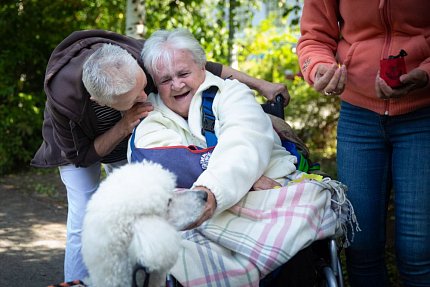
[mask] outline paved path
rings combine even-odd
[[[36,196],[20,188],[20,180],[1,177],[0,182],[0,286],[12,286],[41,287],[63,281],[63,266],[65,235],[66,210],[64,202],[61,204],[45,197]],[[45,185],[45,189],[54,187]]]

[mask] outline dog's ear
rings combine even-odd
[[[176,262],[181,245],[181,238],[179,233],[164,219],[160,217],[148,216],[137,219],[133,224],[133,236],[128,250],[131,261],[147,268],[149,272],[158,271],[162,272],[171,269]]]

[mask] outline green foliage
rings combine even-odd
[[[257,29],[247,29],[245,38],[239,42],[239,69],[255,77],[260,77],[272,82],[286,83],[291,96],[291,102],[285,110],[286,119],[299,135],[308,145],[314,157],[320,158],[325,157],[332,157],[335,153],[335,132],[338,115],[339,100],[335,97],[325,97],[319,94],[300,77],[300,72],[295,48],[298,37],[297,27],[290,28],[286,20],[272,17],[262,21]]]
[[[336,126],[338,117],[339,105],[339,99],[336,97],[325,97],[315,91],[301,78],[296,76],[294,80],[290,83],[289,91],[292,99],[290,104],[286,110],[286,119],[296,129],[298,136],[305,140],[312,152],[319,157],[334,157],[336,150]]]
[[[217,1],[213,0],[206,1],[200,0],[183,0],[179,1],[163,0],[146,0],[145,5],[146,15],[145,19],[146,31],[146,38],[150,36],[153,32],[159,29],[171,29],[181,27],[188,28],[201,43],[207,53],[207,57],[220,63],[226,64],[230,63],[230,52],[233,44],[231,40],[235,31],[238,31],[251,24],[253,14],[251,8],[257,8],[256,0]]]
[[[17,96],[10,93],[7,95],[1,94],[2,103],[4,98],[10,98],[8,105],[0,105],[0,118],[2,119],[2,123],[0,126],[0,133],[2,140],[0,143],[0,172],[3,173],[7,171],[7,168],[11,168],[18,169],[22,163],[28,161],[35,149],[34,140],[40,138],[40,127],[42,123],[42,120],[40,116],[40,110],[34,105],[32,95],[20,93]]]
[[[125,1],[93,1],[75,0],[67,1],[25,0],[17,1],[5,0],[0,7],[0,37],[2,41],[2,48],[0,52],[0,112],[1,121],[0,130],[0,175],[26,167],[41,142],[41,128],[45,98],[43,91],[43,82],[46,64],[52,51],[67,35],[76,30],[92,28],[96,28],[113,30],[118,32],[124,29],[125,23],[123,12],[125,8]]]

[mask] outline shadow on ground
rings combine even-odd
[[[63,281],[63,264],[65,240],[65,231],[66,213],[65,194],[56,172],[44,173],[31,173],[14,176],[0,177],[0,286],[18,286],[39,287]],[[57,192],[57,196],[46,196],[43,191]]]

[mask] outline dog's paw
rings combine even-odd
[[[198,190],[182,190],[175,193],[169,205],[168,210],[168,221],[179,230],[183,230],[190,225],[200,218],[204,210],[207,200],[207,192]]]

